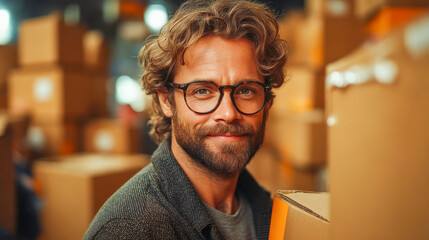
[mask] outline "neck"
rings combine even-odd
[[[177,143],[173,137],[171,149],[174,156],[185,173],[192,183],[197,193],[203,202],[216,209],[227,214],[233,214],[238,208],[238,200],[235,194],[235,192],[239,174],[234,175],[227,178],[226,177],[218,176],[210,172],[202,166],[198,165]]]

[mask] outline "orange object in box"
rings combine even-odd
[[[22,22],[19,27],[18,50],[18,60],[20,66],[28,66],[54,64],[64,64],[81,66],[83,63],[83,36],[85,31],[83,27],[75,25],[73,26],[64,24],[63,15],[59,13],[54,13],[49,15],[37,18],[29,19]]]
[[[15,209],[16,205],[15,190],[15,169],[13,159],[13,134],[8,115],[0,112],[0,197],[0,229],[8,231],[12,236],[15,232],[15,225],[16,215]]]
[[[288,191],[278,191],[274,196],[269,238],[270,240],[289,239],[311,240],[316,239],[321,240],[325,240],[329,239],[329,221],[330,217],[329,210],[329,193],[306,192],[295,190],[290,190]]]
[[[40,67],[34,68],[30,67],[24,68],[19,68],[12,71],[9,77],[9,111],[15,115],[31,115],[35,121],[39,122],[56,121],[67,118],[75,118],[89,115],[89,84],[86,76],[80,68],[75,69],[53,65],[51,66]]]
[[[43,208],[41,209],[42,235],[48,239],[60,239],[67,240],[82,239],[83,236],[93,218],[107,199],[134,175],[150,162],[148,155],[117,155],[95,154],[80,154],[60,157],[55,157],[37,160],[34,164],[34,168],[35,178],[40,185],[41,197],[43,204]]]
[[[396,7],[385,7],[368,23],[366,27],[371,35],[378,37],[384,36],[394,29],[399,27],[429,11],[429,8],[418,8]]]
[[[84,135],[84,150],[89,152],[112,153],[136,153],[141,152],[141,129],[138,127],[126,124],[114,119],[98,119],[90,122],[85,126]]]
[[[119,2],[119,10],[120,16],[121,18],[130,19],[136,19],[140,20],[143,19],[144,13],[146,9],[146,5],[142,2],[141,1],[129,0],[123,0]]]

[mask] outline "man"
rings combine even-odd
[[[263,5],[246,1],[221,0],[217,1],[191,1],[184,3],[161,31],[159,37],[151,40],[144,46],[139,56],[140,62],[144,70],[142,77],[143,86],[154,98],[153,128],[152,135],[161,144],[152,157],[152,163],[135,176],[111,197],[100,210],[85,235],[85,239],[266,239],[268,235],[272,202],[269,194],[260,187],[244,168],[256,152],[263,140],[265,124],[269,108],[273,102],[272,87],[280,87],[284,78],[283,67],[286,61],[286,44],[278,38],[278,28],[275,18]]]

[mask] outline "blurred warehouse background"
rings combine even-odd
[[[158,32],[182,1],[176,0],[0,0],[0,239],[80,239],[95,214],[107,198],[128,179],[147,164],[156,145],[148,135],[148,124],[151,101],[144,93],[138,80],[141,73],[137,56],[147,37]],[[428,168],[429,131],[424,121],[429,119],[427,95],[429,86],[420,82],[429,74],[429,26],[427,0],[275,0],[265,2],[277,13],[281,37],[290,43],[286,84],[275,91],[276,99],[269,116],[264,144],[247,168],[261,184],[274,194],[278,189],[296,189],[310,191],[331,191],[332,215],[344,223],[333,228],[336,239],[345,239],[346,232],[361,223],[360,219],[383,215],[372,205],[375,200],[398,199],[396,205],[408,202],[388,186],[421,189],[429,183],[420,171]],[[428,221],[428,210],[410,216],[416,223]],[[417,208],[429,200],[429,194],[423,192],[414,203]],[[361,214],[361,218],[348,221],[349,208]],[[367,201],[355,201],[363,191],[368,191]],[[406,177],[411,185],[397,184],[397,179]],[[402,161],[411,161],[414,169],[408,169]],[[413,126],[402,131],[400,126]]]

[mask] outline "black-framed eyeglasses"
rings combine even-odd
[[[185,101],[189,109],[194,112],[200,114],[205,114],[213,112],[220,104],[224,94],[223,89],[231,89],[230,96],[234,105],[238,112],[247,115],[252,115],[258,113],[263,108],[269,97],[269,93],[271,89],[271,85],[255,81],[249,81],[241,82],[235,85],[222,85],[220,86],[213,82],[209,81],[195,81],[184,84],[170,83],[168,84],[172,87],[183,90]]]

